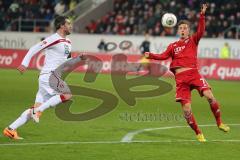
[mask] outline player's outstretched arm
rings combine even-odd
[[[198,24],[197,31],[193,36],[193,38],[196,44],[198,44],[200,40],[203,36],[205,31],[205,16],[206,10],[208,6],[207,4],[203,4],[201,7],[200,17],[199,20]]]
[[[172,52],[172,47],[171,46],[173,45],[170,44],[167,49],[167,50],[160,54],[156,54],[149,52],[145,52],[144,54],[145,58],[150,59],[161,60],[165,60],[169,58],[171,56]]]
[[[30,62],[31,58],[42,50],[43,50],[45,46],[44,46],[42,42],[39,43],[31,47],[28,51],[21,64],[22,65],[26,67],[27,68]]]
[[[46,49],[47,48],[57,40],[51,37],[50,38],[46,38],[46,39],[36,44],[29,49],[23,60],[21,64],[17,69],[22,73],[26,71],[27,67],[28,67],[32,57],[38,53],[42,50]]]

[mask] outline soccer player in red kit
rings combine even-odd
[[[180,38],[177,42],[172,43],[168,46],[166,51],[161,54],[154,54],[149,52],[145,52],[145,57],[149,59],[162,60],[170,58],[173,59],[170,66],[170,70],[174,73],[176,82],[176,101],[181,103],[185,118],[190,127],[194,130],[197,136],[198,141],[202,142],[206,141],[203,135],[196,122],[193,114],[191,110],[191,89],[197,89],[200,95],[205,97],[209,103],[214,116],[215,116],[216,122],[219,129],[227,133],[231,129],[227,125],[222,122],[220,113],[219,104],[213,95],[211,88],[204,78],[200,75],[198,71],[197,60],[197,50],[198,44],[205,31],[205,13],[207,8],[207,4],[202,4],[201,10],[197,32],[190,36],[190,25],[189,21],[185,20],[181,20],[178,25],[178,33]]]

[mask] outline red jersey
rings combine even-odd
[[[172,58],[172,61],[170,66],[170,70],[174,73],[175,68],[182,67],[197,69],[198,68],[197,57],[197,50],[198,44],[200,40],[204,33],[205,29],[205,18],[204,14],[200,14],[200,17],[197,29],[197,32],[195,33],[191,36],[186,39],[177,41],[173,43],[172,43],[168,46],[166,51],[165,51],[161,54],[156,54],[150,53],[148,58],[151,59],[160,60],[164,60],[170,58]]]

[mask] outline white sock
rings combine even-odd
[[[9,128],[13,129],[14,130],[15,130],[19,127],[26,123],[31,117],[30,112],[31,109],[28,109],[24,111],[19,118],[16,119],[13,123],[9,125]]]
[[[62,102],[60,95],[56,95],[52,97],[47,101],[35,109],[35,112],[39,112],[38,111],[42,112],[47,109],[51,107],[52,106],[53,107]]]

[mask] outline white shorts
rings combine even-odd
[[[36,95],[35,103],[43,103],[50,99],[52,97],[56,95],[58,95],[68,93],[70,94],[71,93],[69,88],[65,82],[54,74],[52,73],[46,73],[48,74],[43,74],[39,76],[39,87],[38,91]]]

